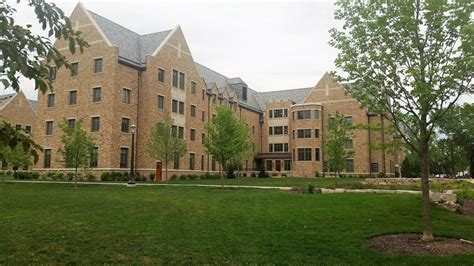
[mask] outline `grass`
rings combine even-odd
[[[0,183],[0,264],[72,264],[102,264],[106,263],[137,264],[148,263],[165,264],[264,264],[459,264],[472,265],[474,254],[440,257],[395,256],[374,252],[365,247],[364,241],[371,236],[397,232],[420,232],[422,222],[420,198],[416,195],[400,194],[334,194],[312,195],[291,194],[276,190],[228,189],[185,187],[134,187],[97,185],[81,186],[75,190],[70,184],[46,184]],[[474,220],[434,207],[432,212],[434,232],[439,235],[474,240]]]

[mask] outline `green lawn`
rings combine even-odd
[[[254,263],[287,264],[430,264],[461,264],[472,265],[474,255],[439,257],[417,257],[388,255],[371,251],[365,247],[364,242],[369,236],[397,232],[420,232],[421,218],[421,205],[419,196],[404,194],[315,194],[311,195],[291,194],[277,190],[231,189],[222,191],[215,188],[177,187],[142,187],[128,188],[120,186],[90,185],[75,189],[69,184],[23,184],[0,182],[0,264],[68,263],[95,264],[113,263],[234,264]],[[436,234],[474,240],[474,220],[434,207],[433,212],[434,230]]]

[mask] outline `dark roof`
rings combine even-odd
[[[141,35],[103,17],[91,11],[88,11],[97,24],[112,44],[119,48],[119,57],[139,67],[143,67],[146,62],[146,56],[152,54],[161,44],[171,31],[169,30],[143,35]]]
[[[263,110],[265,101],[285,100],[289,100],[295,103],[302,103],[312,89],[312,87],[307,87],[309,88],[304,88],[284,90],[265,92],[261,92],[257,94],[256,95],[256,99],[261,109]]]
[[[9,100],[15,96],[16,96],[16,93],[12,93],[10,94],[0,95],[0,109],[4,107],[9,101]]]

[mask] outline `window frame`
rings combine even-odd
[[[91,131],[92,133],[96,133],[100,132],[100,116],[91,116]],[[98,121],[97,125],[98,125],[97,129],[94,128],[94,121]]]
[[[123,89],[122,87],[122,103],[127,104],[131,104],[131,94],[132,90],[129,88],[124,87]]]
[[[92,102],[95,103],[101,102],[102,99],[101,95],[102,97],[101,91],[102,93],[101,87],[93,87],[92,90]],[[97,90],[99,92],[98,94],[98,98],[96,98],[96,94]]]
[[[102,73],[103,62],[103,58],[101,57],[99,58],[94,58],[94,74]],[[98,68],[97,63],[100,62],[100,66],[98,70]]]

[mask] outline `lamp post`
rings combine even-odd
[[[128,186],[134,186],[135,184],[134,180],[135,174],[135,155],[134,157],[135,151],[135,137],[136,125],[132,124],[134,125],[131,125],[131,134],[132,138],[131,151],[131,156],[130,173],[128,182]]]

